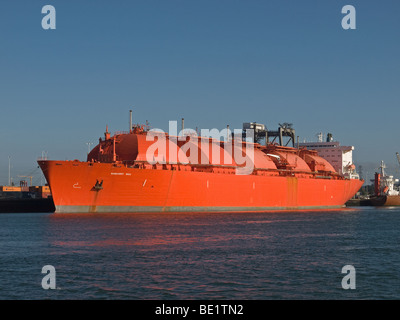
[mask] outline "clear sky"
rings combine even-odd
[[[274,130],[282,122],[292,123],[301,140],[316,140],[317,132],[330,133],[343,145],[354,145],[353,158],[357,166],[361,164],[371,174],[381,160],[387,162],[395,174],[400,170],[394,153],[400,152],[399,125],[400,107],[400,1],[272,0],[144,0],[140,1],[9,0],[0,2],[0,185],[8,183],[9,155],[11,159],[11,174],[15,182],[19,181],[18,175],[34,175],[34,183],[40,183],[40,171],[35,160],[45,151],[50,159],[86,159],[87,141],[96,144],[108,125],[110,131],[128,130],[129,110],[133,109],[134,124],[149,121],[152,127],[168,130],[168,120],[185,119],[185,127],[196,128],[241,128],[243,122],[257,121]],[[41,23],[44,16],[41,12],[43,5],[53,5],[56,10],[56,30],[44,30]],[[343,30],[341,23],[344,16],[341,11],[344,5],[353,5],[356,10],[356,30]]]

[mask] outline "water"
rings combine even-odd
[[[138,299],[142,300],[155,299],[165,300],[228,299],[400,299],[400,208],[381,208],[363,207],[339,210],[321,211],[250,213],[216,213],[110,214],[51,214],[43,213],[0,214],[0,299]],[[44,290],[41,284],[44,276],[41,272],[44,265],[53,265],[56,271],[56,290]],[[356,289],[342,289],[342,279],[347,274],[341,273],[344,265],[353,265],[356,271]]]

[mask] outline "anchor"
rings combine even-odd
[[[100,183],[99,180],[96,180],[96,183],[92,189],[92,191],[98,191],[103,189],[102,184],[103,184],[103,180],[102,179]]]

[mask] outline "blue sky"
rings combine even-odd
[[[128,129],[129,110],[133,109],[134,122],[144,123],[147,119],[152,127],[168,130],[168,120],[185,119],[185,127],[197,128],[241,128],[243,122],[257,121],[274,130],[282,122],[292,123],[301,139],[315,140],[318,132],[331,133],[343,145],[355,145],[353,156],[356,165],[362,164],[370,176],[381,160],[386,161],[396,175],[399,170],[395,154],[400,151],[399,133],[400,105],[400,1],[242,0],[181,0],[105,1],[13,0],[0,3],[0,184],[8,182],[8,159],[11,155],[13,181],[19,181],[18,175],[34,175],[34,182],[39,183],[40,175],[36,162],[44,150],[51,159],[84,159],[87,151],[86,142],[97,143],[107,124],[111,132]],[[49,4],[56,8],[56,30],[45,30],[41,27],[42,7]],[[356,8],[356,30],[345,30],[341,27],[342,7],[349,4]]]

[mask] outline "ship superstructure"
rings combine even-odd
[[[327,135],[326,141],[323,141],[323,134],[322,132],[318,134],[318,141],[310,142],[305,142],[299,143],[299,147],[304,147],[310,150],[316,150],[320,156],[330,162],[337,172],[349,178],[354,179],[359,179],[359,175],[356,171],[356,168],[354,164],[352,154],[355,146],[341,146],[339,141],[333,141],[333,136],[330,132]]]

